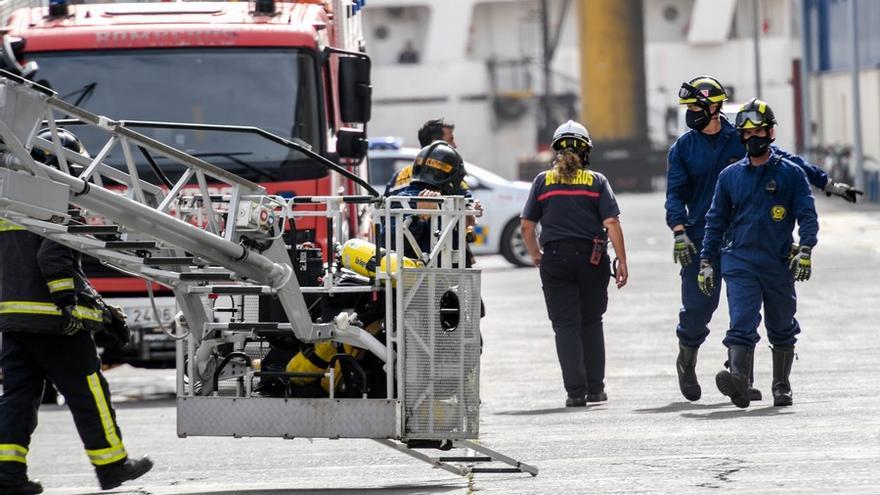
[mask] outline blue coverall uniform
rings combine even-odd
[[[684,224],[687,235],[700,252],[703,241],[706,214],[709,209],[719,174],[729,165],[740,160],[747,154],[735,127],[722,116],[720,132],[712,136],[691,130],[679,137],[669,150],[668,158],[666,208],[666,220],[669,228]],[[697,285],[699,263],[691,263],[680,270],[682,307],[679,314],[679,323],[676,330],[680,342],[689,347],[700,347],[709,333],[708,324],[718,305],[720,293],[720,283],[717,283],[712,297],[703,296]],[[828,175],[819,168],[806,162],[802,157],[790,154],[773,146],[773,152],[785,158],[802,169],[813,186],[821,189],[828,181]],[[721,272],[717,261],[713,260],[716,273]]]
[[[741,345],[753,348],[760,338],[756,330],[761,321],[760,308],[764,306],[768,338],[774,346],[793,346],[800,329],[795,317],[796,299],[793,276],[787,262],[793,240],[792,233],[797,219],[800,245],[812,247],[817,244],[818,221],[813,198],[803,168],[775,149],[766,165],[754,167],[747,157],[724,170],[719,176],[712,204],[706,218],[705,235],[701,257],[717,261],[720,250],[721,274],[726,284],[731,323],[724,340],[726,346]]]

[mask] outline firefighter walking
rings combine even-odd
[[[605,389],[605,352],[603,322],[608,300],[607,288],[611,277],[615,278],[618,289],[627,284],[628,272],[623,233],[618,217],[620,212],[610,184],[604,176],[587,168],[592,144],[587,128],[577,122],[568,121],[555,131],[552,143],[556,156],[551,170],[540,173],[535,179],[521,216],[523,239],[535,265],[539,267],[546,305],[555,335],[555,343],[567,397],[565,407],[583,407],[589,402],[604,402],[608,399]],[[612,273],[606,245],[610,238],[619,262],[616,273]],[[542,227],[539,246],[535,231],[538,221]]]
[[[701,294],[696,282],[699,269],[698,263],[694,263],[702,248],[707,212],[710,206],[718,177],[722,170],[746,156],[746,150],[737,131],[722,112],[723,104],[728,98],[726,90],[718,80],[709,76],[699,76],[682,84],[679,93],[679,104],[687,106],[686,123],[691,130],[680,136],[670,148],[668,155],[666,210],[666,221],[673,234],[673,259],[680,267],[682,305],[676,330],[679,347],[676,367],[681,394],[688,400],[695,401],[701,398],[701,388],[696,375],[697,351],[709,334],[709,323],[718,305],[720,293],[719,283],[708,298]],[[853,203],[862,192],[849,185],[834,181],[821,169],[808,163],[802,158],[770,145],[771,150],[802,169],[812,186]],[[760,390],[752,388],[750,392],[752,400],[761,400]],[[714,259],[714,271],[719,272],[718,260]]]
[[[148,458],[129,460],[111,402],[110,391],[101,370],[101,364],[91,332],[102,330],[116,315],[103,303],[82,272],[78,253],[5,220],[0,220],[0,312],[0,330],[3,334],[0,346],[0,367],[4,373],[3,394],[0,398],[0,493],[5,495],[36,494],[43,492],[40,482],[28,479],[27,458],[31,437],[37,425],[37,417],[45,379],[49,378],[65,398],[88,457],[95,470],[102,489],[109,489],[142,475],[151,469],[152,463]],[[78,141],[66,134],[62,136],[63,146],[82,152]]]
[[[701,291],[709,297],[716,292],[716,267],[720,258],[721,274],[726,284],[731,326],[723,341],[728,350],[729,370],[723,370],[716,375],[717,388],[740,408],[748,407],[751,399],[749,392],[751,367],[755,345],[760,338],[757,332],[763,306],[768,339],[772,346],[773,371],[772,390],[775,406],[790,406],[793,401],[789,377],[794,357],[794,348],[800,328],[795,316],[797,299],[793,282],[809,280],[811,273],[811,252],[817,242],[818,222],[813,198],[804,170],[769,145],[775,138],[776,119],[767,102],[751,99],[736,115],[736,125],[749,155],[725,170],[719,176],[712,204],[706,218],[706,230],[697,282]],[[793,230],[797,221],[800,246],[793,249]]]

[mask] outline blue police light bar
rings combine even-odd
[[[65,17],[69,15],[69,5],[68,0],[49,0],[48,8],[49,10],[49,18],[58,17]]]
[[[398,150],[402,148],[403,144],[403,137],[388,136],[386,137],[376,137],[368,139],[369,146],[368,150]]]

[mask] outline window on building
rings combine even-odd
[[[407,64],[418,64],[424,61],[425,56],[427,35],[431,13],[431,7],[426,6],[367,7],[364,12],[364,28],[365,36],[373,62],[378,65]]]

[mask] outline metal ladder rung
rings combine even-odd
[[[211,280],[226,280],[224,281],[232,280],[232,274],[227,272],[188,272],[180,274],[180,280],[184,281]]]
[[[174,265],[195,266],[204,266],[204,264],[197,262],[195,257],[147,257],[143,259],[145,265],[158,266]]]
[[[203,294],[256,295],[272,295],[278,291],[267,286],[243,285],[207,285],[205,286],[199,286],[189,287],[187,290],[189,294]]]
[[[113,225],[70,225],[66,228],[68,233],[77,234],[119,234],[121,231],[119,226]]]
[[[441,462],[492,462],[492,458],[487,456],[453,456],[451,457],[440,457],[438,460]]]
[[[107,249],[156,249],[157,247],[155,241],[107,241],[105,245]]]
[[[225,287],[221,286],[213,286],[211,292],[218,294],[241,294],[245,295],[252,294],[270,294],[272,289],[267,286],[229,286]]]
[[[480,467],[475,467],[469,470],[473,473],[520,473],[525,472],[520,468],[513,467],[509,468],[494,468],[488,467],[484,468]]]
[[[228,330],[278,330],[280,324],[275,322],[233,322],[228,324]],[[287,326],[289,327],[289,323]]]

